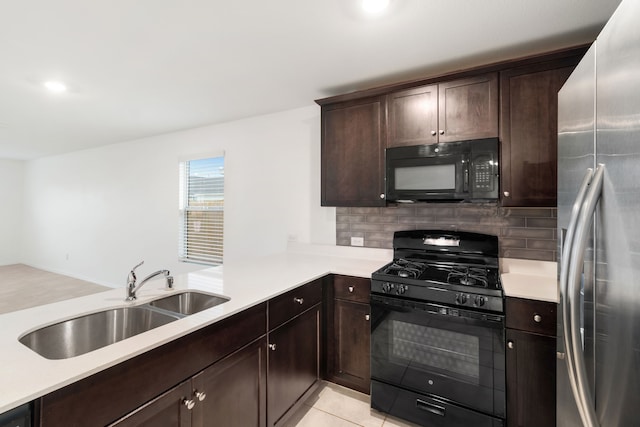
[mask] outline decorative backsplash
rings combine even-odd
[[[393,231],[413,229],[429,229],[458,230],[492,234],[498,236],[500,247],[500,257],[515,258],[548,261],[555,261],[557,250],[557,208],[511,208],[501,207],[494,204],[418,204],[379,208],[363,208],[353,207],[336,209],[336,245],[351,246],[351,237],[364,237],[364,247],[392,248]]]

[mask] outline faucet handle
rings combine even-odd
[[[133,267],[128,275],[127,282],[129,286],[131,286],[135,284],[137,278],[135,272],[135,270],[139,267],[144,264],[144,260],[140,262],[140,263]]]
[[[142,261],[131,269],[131,273],[133,273],[136,269],[144,264],[144,260]]]

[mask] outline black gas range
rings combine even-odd
[[[504,297],[499,276],[497,236],[476,233],[435,230],[396,231],[393,242],[394,256],[392,261],[372,274],[371,407],[428,427],[454,427],[473,426],[500,427],[504,425],[505,411],[505,358]]]
[[[407,298],[499,313],[504,311],[504,298],[499,276],[498,253],[498,240],[496,236],[476,233],[429,230],[398,231],[394,235],[394,260],[372,274],[372,293],[401,296]]]

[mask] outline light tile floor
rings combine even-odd
[[[369,396],[340,386],[332,383],[324,382],[319,388],[292,417],[286,425],[286,427],[369,427],[417,427],[414,425],[371,409]]]

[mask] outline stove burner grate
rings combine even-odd
[[[452,266],[447,278],[447,283],[466,285],[464,286],[488,287],[488,280],[486,270],[483,268],[478,267],[456,266]]]
[[[401,258],[394,261],[385,269],[384,273],[398,276],[404,278],[418,278],[426,268],[425,264],[420,262],[411,261]]]

